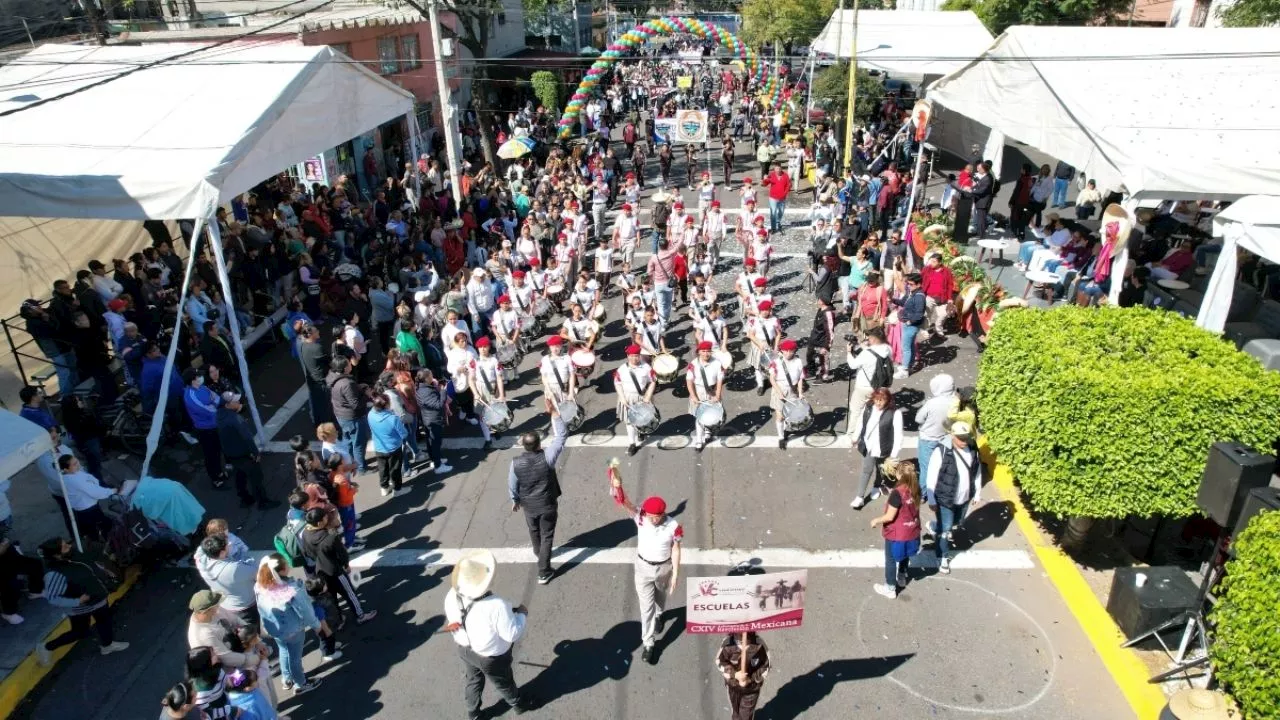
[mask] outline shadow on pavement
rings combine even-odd
[[[1011,501],[987,502],[968,515],[960,527],[953,531],[953,547],[958,551],[968,550],[987,538],[1003,536],[1013,519],[1013,505]]]
[[[640,625],[637,620],[618,623],[599,638],[585,638],[578,640],[562,640],[555,645],[554,650],[556,656],[548,666],[521,688],[521,695],[529,698],[539,706],[544,706],[562,697],[589,689],[606,680],[620,680],[628,676],[634,655],[640,644]]]
[[[804,716],[806,712],[831,692],[837,683],[875,678],[887,675],[909,660],[914,654],[881,657],[832,660],[824,662],[809,672],[795,677],[779,687],[776,695],[756,713],[759,720],[795,720]]]

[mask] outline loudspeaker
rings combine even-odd
[[[1280,489],[1273,487],[1264,487],[1251,490],[1245,500],[1235,525],[1235,529],[1233,534],[1237,535],[1245,529],[1250,521],[1257,515],[1263,511],[1275,511],[1280,510]]]
[[[1234,527],[1245,500],[1251,490],[1268,486],[1276,459],[1271,456],[1265,455],[1239,443],[1223,442],[1212,445],[1198,492],[1197,504],[1206,515],[1224,529]]]
[[[1122,567],[1115,570],[1107,605],[1107,610],[1128,640],[1187,611],[1195,611],[1198,594],[1198,588],[1179,567],[1168,566],[1150,567]],[[1142,587],[1138,586],[1138,575],[1144,576]]]

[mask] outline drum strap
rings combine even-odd
[[[477,364],[477,368],[482,379],[487,389],[488,394],[492,397],[497,396],[496,381],[497,383],[496,370],[492,379],[482,364]]]
[[[766,345],[771,347],[773,344],[774,336],[769,330],[769,323],[761,319],[761,328],[766,340]]]
[[[649,330],[649,326],[642,322],[641,324],[642,332],[650,344],[650,347],[655,350],[659,350],[660,348],[658,342],[657,343]]]
[[[796,385],[791,376],[787,367],[787,362],[785,358],[779,358],[781,370],[791,390],[791,394],[798,397],[798,390]]]
[[[701,377],[703,386],[709,402],[711,390],[708,379],[705,373],[705,366],[699,362],[698,367],[699,374]]]
[[[634,372],[629,368],[627,368],[627,374],[630,378],[637,394],[637,399],[643,399],[644,392],[643,391]]]
[[[568,386],[565,380],[561,376],[554,358],[551,358],[550,366],[553,372],[553,374],[562,392],[567,394],[568,390]]]

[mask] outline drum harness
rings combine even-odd
[[[651,349],[656,353],[661,350],[659,343],[655,341],[652,335],[650,334],[648,325],[642,322],[641,323],[641,330],[646,340],[648,340]]]
[[[562,394],[567,398],[568,396],[568,386],[565,380],[561,378],[559,371],[556,365],[555,358],[552,356],[550,364],[553,374]]]
[[[702,380],[704,390],[708,399],[700,401],[704,403],[711,402],[710,397],[711,389],[705,371],[704,365],[699,361],[697,365],[699,374]],[[695,395],[696,393],[696,386],[695,388]]]

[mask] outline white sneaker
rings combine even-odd
[[[197,438],[185,431],[180,431],[180,435],[188,444],[193,445],[197,444],[198,442]]]
[[[950,565],[950,559],[944,556],[939,563],[939,572],[942,574],[950,574],[951,570]]]
[[[861,509],[865,505],[866,501],[862,496],[857,496],[851,501],[850,506],[855,509]]]
[[[125,650],[129,647],[129,643],[118,641],[116,641],[107,646],[100,647],[100,654],[104,656]]]
[[[872,490],[870,497],[870,500],[874,500],[878,499],[881,495],[881,491],[878,487]]]
[[[877,583],[873,585],[873,590],[878,594],[889,599],[896,599],[897,589],[889,586],[890,585]]]
[[[11,625],[18,625],[24,622],[24,617],[17,613],[13,614],[0,614],[0,619],[1,619]]]
[[[390,489],[384,488],[380,488],[380,493],[382,497],[386,497],[390,495],[391,493]]]
[[[449,472],[453,470],[452,466],[442,463],[434,469],[434,473],[438,475],[442,475]]]
[[[52,653],[45,646],[44,641],[38,641],[35,647],[35,652],[38,664],[46,667],[50,665],[52,661]]]
[[[893,377],[896,379],[906,379],[909,375],[909,371],[905,368],[900,368],[894,373]]]
[[[343,657],[343,652],[340,650],[336,650],[330,655],[322,655],[322,662],[330,662],[335,661]]]
[[[478,424],[478,418],[468,416],[465,419],[467,423],[474,426]]]

